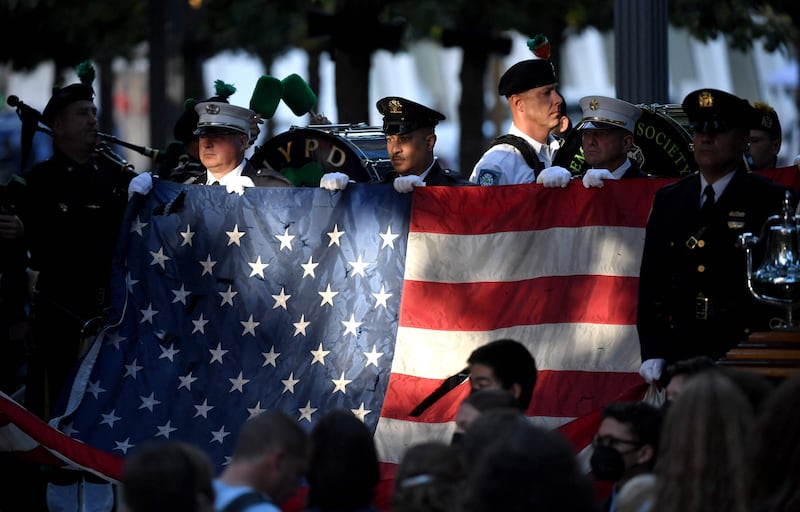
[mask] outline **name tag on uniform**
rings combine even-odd
[[[727,224],[729,229],[742,229],[745,225],[745,212],[737,211],[729,211],[728,216],[728,222]]]

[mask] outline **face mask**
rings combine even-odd
[[[625,463],[622,455],[616,450],[608,446],[595,446],[590,461],[593,475],[596,480],[613,482],[621,479],[625,471]]]

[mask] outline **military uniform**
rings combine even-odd
[[[638,325],[642,361],[663,359],[667,364],[701,355],[717,359],[755,330],[767,330],[769,317],[776,316],[774,309],[756,301],[746,288],[746,251],[739,245],[739,235],[748,232],[760,234],[767,217],[781,212],[787,189],[761,176],[747,172],[739,158],[740,167],[716,182],[731,179],[711,207],[701,209],[701,174],[693,174],[656,191],[647,225],[639,280]],[[750,103],[720,91],[711,91],[709,101],[704,100],[703,90],[687,95],[684,107],[695,130],[699,132],[713,132],[736,128],[746,134],[746,126],[741,125],[751,113]]]

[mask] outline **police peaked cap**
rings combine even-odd
[[[81,83],[75,83],[55,90],[42,113],[41,120],[46,126],[52,127],[52,123],[57,114],[67,106],[78,101],[94,101],[94,89],[89,85]]]
[[[713,89],[700,89],[689,93],[682,102],[682,107],[688,118],[691,128],[696,131],[709,133],[725,131],[734,128],[749,130],[757,116],[755,109],[746,100],[724,91]]]
[[[434,127],[441,121],[447,119],[444,115],[428,107],[404,98],[391,96],[383,98],[376,103],[379,113],[383,115],[383,132],[388,135],[400,135],[408,133],[422,127]]]
[[[529,59],[518,62],[510,67],[501,77],[498,86],[498,91],[499,95],[508,97],[534,88],[557,83],[554,66],[549,60],[539,59]]]

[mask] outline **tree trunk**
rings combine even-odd
[[[489,56],[488,52],[476,46],[470,45],[464,49],[460,77],[462,88],[462,95],[459,107],[460,130],[459,171],[467,177],[471,174],[472,169],[488,145],[488,141],[483,133],[483,121],[486,117],[486,107],[484,99],[484,86]]]
[[[363,122],[369,124],[369,77],[371,61],[371,53],[360,51],[351,52],[351,51],[336,50],[336,67],[335,71],[336,99],[339,122],[346,123],[356,123]]]

